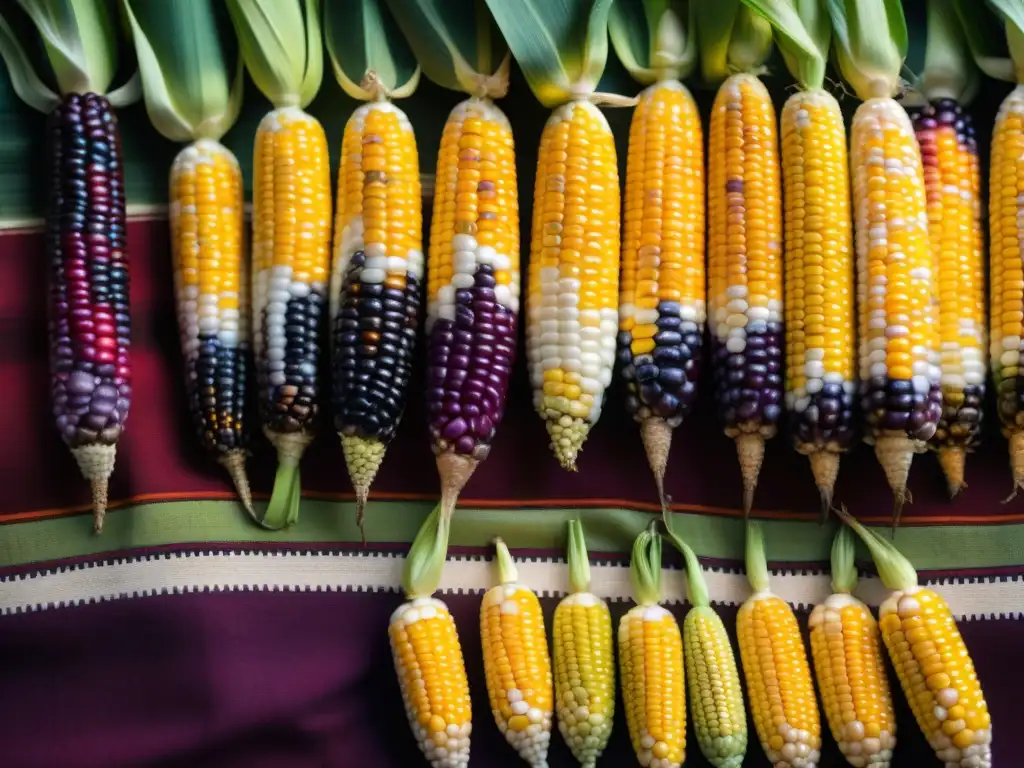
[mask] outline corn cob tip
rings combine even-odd
[[[577,472],[576,459],[589,433],[590,425],[586,420],[564,415],[558,419],[553,420],[549,419],[545,420],[545,424],[551,439],[551,446],[556,458],[563,469],[572,472]]]
[[[480,463],[479,461],[471,456],[456,453],[452,451],[445,451],[437,457],[436,463],[441,483],[441,506],[442,514],[450,518],[456,506],[459,496]]]
[[[255,518],[256,514],[253,504],[250,485],[245,466],[246,455],[245,451],[239,449],[229,451],[221,455],[218,460],[227,472],[234,485],[240,501],[248,514]]]
[[[347,469],[354,489],[356,502],[356,518],[364,546],[366,542],[364,526],[364,516],[370,488],[383,461],[387,446],[385,442],[377,439],[338,433],[341,443]]]
[[[942,447],[938,453],[939,462],[947,481],[948,492],[951,499],[955,498],[967,485],[964,479],[966,456],[966,452],[963,447],[958,446]]]
[[[875,446],[876,455],[885,473],[888,482],[895,496],[894,502],[892,527],[894,532],[898,526],[904,505],[912,500],[907,485],[908,477],[914,454],[917,450],[916,442],[907,437],[887,435],[877,438]]]
[[[650,418],[643,421],[641,427],[642,439],[649,466],[653,472],[660,504],[664,512],[671,500],[666,495],[664,489],[664,483],[671,444],[673,429],[666,420],[659,418]]]
[[[91,444],[73,448],[72,453],[78,464],[83,477],[90,482],[91,488],[94,531],[98,534],[102,532],[108,501],[108,491],[109,479],[113,472],[116,458],[116,445]]]
[[[1009,440],[1010,462],[1014,486],[1012,492],[1002,503],[1008,503],[1016,498],[1019,491],[1024,488],[1024,432],[1016,431],[1010,434]]]
[[[834,486],[838,475],[840,460],[840,455],[830,451],[822,450],[811,453],[809,457],[813,476],[820,495],[821,509],[821,523],[827,522],[833,502]]]
[[[744,517],[748,516],[751,510],[765,451],[765,438],[759,433],[744,433],[736,437],[736,445],[740,464],[743,488],[743,505]]]

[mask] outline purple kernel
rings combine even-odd
[[[459,438],[455,447],[457,453],[468,454],[472,453],[476,445],[476,441],[471,437],[467,435]]]
[[[464,419],[458,417],[448,422],[443,431],[443,437],[447,440],[456,440],[464,435],[467,429],[467,425]]]

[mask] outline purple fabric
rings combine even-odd
[[[409,732],[393,672],[386,633],[390,614],[402,598],[396,594],[251,592],[152,597],[0,618],[0,657],[6,660],[0,680],[0,752],[3,765],[15,768],[116,768],[120,766],[202,766],[412,768],[425,764]],[[1017,650],[1024,645],[1024,621],[986,621],[961,624],[988,695],[995,723],[994,766],[1018,765],[1024,739],[1011,725],[1024,677]],[[480,595],[446,597],[458,620],[475,702],[472,765],[490,768],[513,768],[523,765],[501,738],[487,709],[477,619]],[[899,693],[899,742],[893,763],[898,768],[938,766]],[[612,744],[599,766],[634,766],[620,701]],[[552,768],[576,765],[556,734],[550,760]],[[833,741],[826,737],[821,767],[843,766]],[[767,762],[753,738],[745,766],[765,768]],[[705,768],[690,729],[687,766]],[[722,610],[727,627],[735,625],[735,610]],[[543,600],[549,623],[557,600]],[[629,607],[622,603],[611,606],[616,619]]]

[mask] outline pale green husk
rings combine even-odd
[[[862,100],[897,96],[902,86],[900,73],[908,50],[908,32],[900,0],[827,0],[832,25],[836,57],[842,74]]]
[[[412,544],[403,569],[402,584],[403,590],[409,598],[426,597],[434,593],[438,588],[446,558],[450,527],[450,520],[442,514],[439,504],[423,522]]]
[[[630,568],[630,577],[636,604],[646,606],[660,603],[660,587],[662,564],[662,538],[656,530],[656,521],[652,521],[651,525],[637,536],[633,545]]]
[[[975,20],[970,17],[976,14],[982,17],[986,14],[979,9],[960,0],[958,12],[977,63],[982,70],[991,77],[1024,83],[1024,2],[1020,0],[987,0],[989,4],[1005,22],[1006,40],[1009,51],[1012,76],[1006,77],[1006,60],[989,60],[984,56],[979,56],[978,51],[980,47],[990,43],[990,38],[986,38],[984,31],[979,32],[976,26],[984,23],[979,19]],[[982,42],[975,42],[980,35]]]
[[[570,588],[572,593],[588,592],[590,583],[590,567],[583,527],[580,519],[568,521],[569,536],[567,550],[567,560],[569,572]]]
[[[323,57],[321,37],[320,9],[318,0],[226,0],[247,69],[258,88],[276,108],[295,106],[304,108],[313,100],[321,85],[323,73]]]
[[[762,592],[769,589],[769,575],[762,524],[755,520],[748,520],[746,527],[746,540],[745,563],[748,581],[755,592]]]
[[[927,0],[927,23],[925,57],[922,71],[916,75],[912,93],[904,96],[904,103],[909,105],[914,103],[946,98],[952,99],[963,105],[968,104],[976,94],[980,83],[980,74],[973,61],[964,30],[956,12],[956,0]]]
[[[891,591],[904,591],[918,585],[917,573],[909,561],[901,554],[891,542],[863,526],[844,509],[835,510],[843,522],[854,530],[867,547],[877,568],[879,576],[884,586]]]
[[[487,4],[511,51],[535,96],[547,107],[552,108],[574,99],[587,97],[595,92],[604,70],[608,53],[608,22],[612,0],[487,0]]]
[[[113,106],[127,106],[142,95],[138,72],[121,88],[108,92],[117,71],[118,49],[115,0],[16,0],[40,35],[48,62],[53,71],[60,94],[90,93],[105,95]],[[14,32],[4,18],[0,15],[0,55],[8,68],[15,92],[30,106],[40,111],[49,112],[59,104],[60,96],[47,86],[35,71],[30,59]]]
[[[383,0],[325,0],[324,33],[327,49],[336,79],[344,91],[353,98],[364,101],[386,98],[406,98],[414,92],[420,80],[420,69],[407,42]]]
[[[386,0],[425,76],[442,87],[482,97],[499,98],[507,92],[510,55],[498,28],[484,0]]]
[[[234,64],[229,63],[222,48],[214,0],[190,0],[186,2],[165,2],[161,0],[122,0],[138,58],[147,113],[158,131],[172,141],[190,141],[204,138],[218,140],[227,132],[237,119],[242,104],[243,68],[240,54]]]
[[[498,575],[498,581],[500,585],[515,584],[518,580],[518,572],[516,568],[514,560],[505,542],[499,536],[493,540],[496,551],[496,563]]]
[[[837,531],[831,551],[831,582],[833,592],[849,594],[853,592],[858,581],[858,575],[855,562],[856,545],[856,538],[852,529],[846,525],[841,525]]]
[[[664,80],[682,80],[690,75],[697,61],[696,25],[694,20],[696,0],[616,0],[612,6],[609,22],[610,40],[619,59],[635,80],[645,85]]]
[[[766,19],[743,4],[742,0],[702,0],[696,4],[696,24],[699,44],[702,78],[709,83],[715,83],[739,72],[757,72],[770,55],[772,46],[772,29]]]
[[[820,89],[824,83],[826,65],[831,41],[831,23],[820,0],[742,0],[746,5],[767,20],[774,30],[776,43],[790,72],[804,90]]]

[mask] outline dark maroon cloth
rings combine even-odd
[[[119,766],[201,766],[404,768],[425,765],[409,732],[391,662],[386,630],[391,613],[401,600],[398,594],[237,592],[150,597],[4,617],[0,622],[0,657],[6,661],[0,680],[0,764],[14,768],[115,768]],[[1018,657],[1024,641],[1024,623],[1015,621],[964,622],[961,627],[987,690],[994,720],[994,766],[1018,766],[1024,738],[1013,726],[1024,676]],[[513,768],[523,765],[497,731],[487,705],[478,628],[479,594],[445,598],[456,616],[471,682],[474,711],[471,764],[488,768]],[[921,768],[937,765],[900,695],[896,695],[900,733],[893,763],[898,768]],[[622,767],[635,765],[619,700],[612,743],[599,765]],[[551,768],[576,766],[558,735],[553,737]],[[843,763],[832,739],[826,736],[821,768],[839,768]],[[761,768],[767,765],[751,727],[746,766]],[[706,768],[690,727],[687,766]],[[735,609],[720,611],[728,627],[735,625]],[[548,625],[557,600],[544,599]],[[620,602],[611,606],[616,620],[629,606]]]

